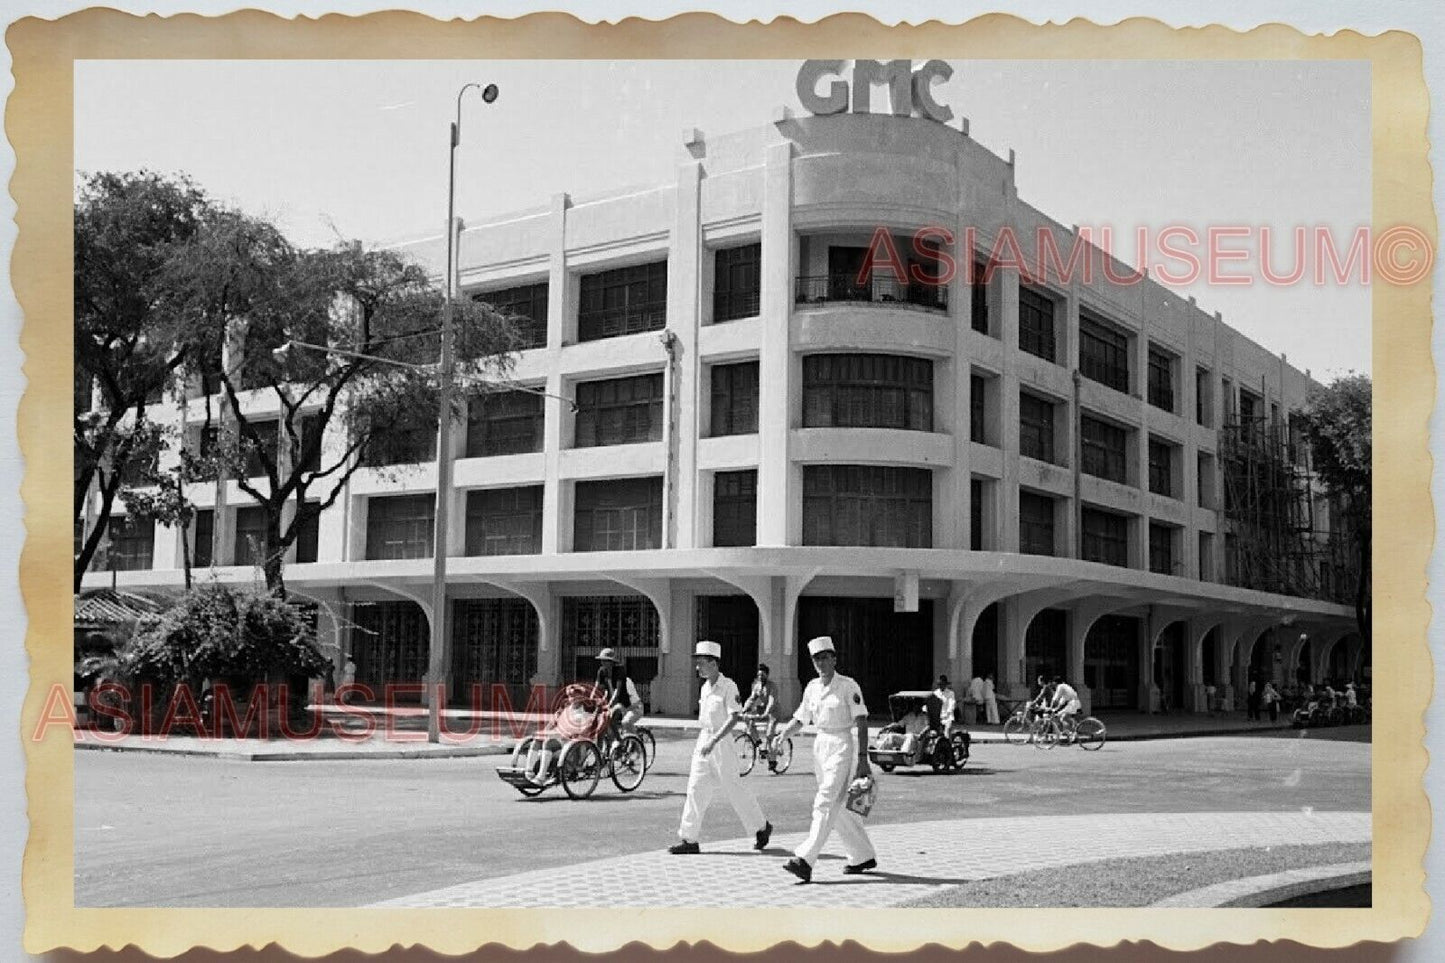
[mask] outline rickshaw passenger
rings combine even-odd
[[[642,702],[634,684],[626,672],[614,650],[605,647],[597,656],[599,664],[595,685],[605,695],[607,712],[606,733],[609,740],[616,740],[622,731],[631,727],[642,715]]]

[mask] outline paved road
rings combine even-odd
[[[76,905],[287,906],[363,905],[472,881],[664,847],[673,840],[684,794],[690,740],[662,737],[657,764],[640,791],[625,797],[605,782],[591,802],[572,802],[556,790],[526,801],[492,774],[499,758],[260,763],[101,752],[75,754]],[[882,797],[870,821],[879,825],[947,818],[1103,813],[1368,810],[1370,804],[1369,746],[1347,730],[1331,730],[1332,740],[1311,736],[1203,738],[1109,745],[1096,754],[1065,746],[1048,752],[1026,746],[980,745],[960,776],[900,771],[881,777]],[[799,764],[785,777],[747,777],[780,834],[804,832],[814,786],[804,739]],[[734,816],[726,808],[710,813],[704,843],[741,834]]]

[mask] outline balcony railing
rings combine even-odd
[[[854,274],[831,274],[815,276],[799,276],[796,280],[795,302],[800,305],[813,305],[840,302],[894,305],[909,305],[935,311],[947,311],[947,288],[943,285],[900,281],[893,276],[875,274],[866,282],[859,284]]]

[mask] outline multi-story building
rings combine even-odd
[[[688,712],[695,638],[721,641],[730,675],[746,680],[758,660],[769,663],[786,703],[812,673],[801,641],[827,632],[877,710],[889,691],[994,672],[1001,694],[1020,696],[1037,674],[1067,676],[1094,707],[1205,707],[1206,685],[1232,703],[1251,668],[1279,677],[1323,676],[1356,646],[1351,608],[1229,583],[1221,451],[1224,425],[1263,417],[1282,427],[1305,399],[1308,377],[1196,306],[1083,245],[1083,270],[1038,276],[998,253],[999,236],[1011,232],[1027,265],[1038,263],[1042,237],[1067,256],[1079,238],[1018,198],[1013,167],[956,128],[921,118],[857,114],[797,118],[783,110],[765,127],[714,139],[689,130],[672,182],[591,197],[554,196],[549,204],[467,227],[458,237],[460,287],[525,319],[532,336],[513,377],[544,394],[495,394],[454,431],[455,481],[448,541],[452,697],[464,703],[474,682],[522,686],[591,677],[598,649],[619,649],[655,711]],[[322,641],[356,658],[359,682],[419,682],[426,671],[436,446],[408,469],[363,469],[288,558],[287,587],[320,602]],[[224,578],[251,579],[248,531],[259,520],[233,482],[196,492],[198,561]],[[89,576],[97,585],[178,586],[177,532],[119,523],[110,552],[127,571]],[[859,270],[891,240],[901,260],[936,275],[943,253],[963,268],[936,283]],[[409,247],[441,275],[442,239]]]

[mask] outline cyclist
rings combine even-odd
[[[1053,690],[1049,705],[1050,709],[1057,712],[1060,723],[1072,731],[1077,727],[1077,718],[1083,706],[1076,690],[1059,676],[1055,676],[1053,682]]]
[[[773,734],[777,724],[777,708],[778,704],[776,684],[771,681],[769,668],[765,663],[760,663],[747,700],[743,708],[744,715],[765,723],[761,742],[770,770],[776,769],[776,762],[770,750]]]
[[[1049,685],[1043,675],[1039,675],[1036,680],[1036,690],[1034,696],[1028,703],[1025,715],[1025,721],[1031,723],[1045,709],[1049,707],[1054,688]]]
[[[605,647],[598,655],[599,666],[595,685],[605,698],[607,715],[605,733],[609,741],[616,739],[622,731],[630,729],[642,717],[643,705],[639,693],[614,650]]]

